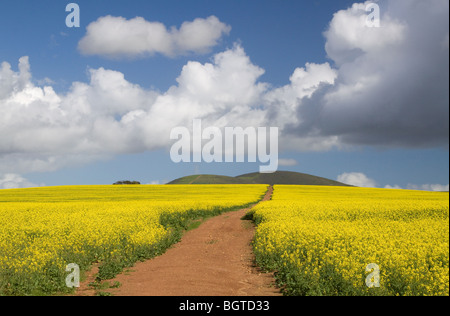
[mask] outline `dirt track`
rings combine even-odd
[[[254,233],[254,226],[251,221],[241,219],[249,210],[245,209],[236,212],[226,213],[205,221],[199,228],[186,232],[181,241],[168,250],[165,254],[147,261],[137,263],[129,272],[118,275],[113,281],[120,281],[121,287],[114,289],[106,290],[115,296],[266,296],[281,295],[279,291],[273,286],[274,280],[271,274],[260,273],[253,263],[253,256],[251,244]],[[83,295],[93,295],[94,291],[88,290],[83,284],[78,294]],[[266,194],[264,200],[270,199],[272,192],[272,186]]]

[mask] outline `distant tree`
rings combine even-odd
[[[132,181],[127,180],[123,181],[118,181],[113,184],[114,185],[140,185],[141,183],[137,181]]]

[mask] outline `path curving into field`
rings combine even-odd
[[[112,281],[120,281],[121,287],[114,289],[106,290],[115,296],[270,296],[281,295],[279,290],[274,287],[274,280],[272,274],[261,273],[254,265],[254,257],[251,244],[254,234],[255,227],[251,221],[242,219],[250,208],[223,214],[205,221],[199,228],[186,232],[181,241],[168,250],[163,255],[147,261],[138,263],[127,272],[119,275]],[[262,201],[270,199],[274,188],[270,187]]]

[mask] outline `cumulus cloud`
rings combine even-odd
[[[337,177],[337,181],[350,185],[356,186],[359,187],[366,187],[373,188],[377,186],[376,181],[367,177],[364,173],[355,172],[351,172],[349,173],[344,173],[340,175]]]
[[[128,20],[122,17],[107,16],[99,18],[87,26],[87,33],[80,41],[78,47],[81,53],[87,55],[98,55],[110,58],[133,57],[142,57],[156,54],[160,54],[172,57],[176,55],[190,53],[204,53],[208,51],[217,44],[223,35],[229,34],[231,27],[223,23],[216,16],[211,16],[205,19],[198,18],[193,21],[184,22],[179,29],[174,27],[168,28],[163,23],[147,21],[143,17],[138,17]]]
[[[264,104],[266,104],[268,112],[267,116],[274,125],[282,128],[289,125],[298,126],[304,126],[309,123],[305,121],[305,117],[298,117],[296,113],[302,103],[311,98],[316,91],[324,85],[333,85],[337,77],[337,71],[332,69],[329,63],[320,64],[308,63],[303,67],[296,68],[290,79],[290,84],[268,91],[264,96]],[[306,135],[302,135],[304,138]]]
[[[211,63],[202,64],[192,61],[184,66],[177,80],[177,84],[164,93],[155,92],[127,81],[123,73],[102,68],[88,70],[90,78],[88,83],[74,82],[67,94],[57,94],[51,86],[38,87],[32,83],[31,68],[27,57],[20,58],[18,71],[13,71],[10,64],[4,62],[0,71],[0,112],[0,172],[13,172],[21,173],[56,170],[67,166],[86,163],[118,154],[127,153],[134,153],[166,147],[171,144],[170,135],[171,129],[177,126],[190,126],[195,118],[203,119],[205,126],[265,126],[265,111],[259,107],[262,96],[267,88],[267,84],[257,82],[264,70],[252,63],[241,46],[237,45],[230,49],[215,55]]]
[[[36,187],[39,186],[33,183],[32,183],[18,174],[7,174],[1,175],[0,173],[0,189],[10,189],[23,188]]]
[[[419,185],[408,184],[407,188],[411,190],[415,190],[434,191],[449,191],[449,184],[445,185],[437,184],[426,184],[418,186]]]
[[[414,184],[408,184],[406,187],[407,190],[414,190],[431,191],[440,192],[445,191],[449,191],[449,184],[445,185],[439,184],[424,184],[420,185]],[[404,189],[398,185],[390,186],[392,185],[386,185],[385,188],[392,189]]]
[[[449,127],[448,120],[449,99],[448,84],[448,1],[386,0],[380,2],[382,28],[368,28],[365,24],[365,5],[358,4],[335,14],[325,34],[326,50],[331,61],[323,64],[308,63],[295,69],[287,85],[278,88],[260,80],[265,70],[254,64],[241,46],[237,45],[213,56],[210,62],[189,61],[180,71],[175,84],[163,93],[144,88],[127,80],[122,72],[101,68],[89,70],[89,82],[74,82],[66,93],[57,94],[49,82],[33,83],[29,57],[20,58],[17,71],[4,61],[0,68],[0,173],[25,174],[29,172],[56,170],[68,166],[87,163],[122,153],[136,153],[171,146],[170,130],[178,126],[192,127],[192,119],[202,119],[203,126],[280,127],[280,148],[301,151],[319,151],[349,145],[448,146]],[[92,23],[79,45],[81,52],[111,57],[138,56],[157,53],[169,56],[192,51],[199,52],[211,48],[230,28],[214,17],[186,22],[178,29],[138,18],[130,20],[112,17],[103,17]],[[374,186],[375,182],[359,173],[346,173],[340,178],[355,185]]]
[[[385,187],[383,188],[388,189],[403,189],[401,186],[397,185],[385,185]]]
[[[326,41],[326,51],[333,64],[337,75],[333,84],[324,86],[310,98],[302,100],[297,108],[297,119],[300,123],[290,127],[292,134],[306,136],[312,133],[324,136],[338,136],[340,144],[415,147],[448,146],[449,136],[449,58],[448,40],[449,28],[449,2],[444,0],[421,1],[417,0],[386,0],[377,2],[382,12],[380,28],[368,28],[365,23],[366,15],[365,8],[367,4],[354,4],[351,8],[337,12],[331,21],[327,30],[324,34]]]
[[[325,82],[331,83],[336,75],[329,64],[319,65],[309,64],[294,71],[289,86],[273,89],[268,83],[260,82],[259,78],[264,74],[264,70],[253,64],[241,46],[236,44],[232,48],[217,54],[207,63],[190,61],[182,68],[176,84],[163,93],[153,91],[127,81],[123,73],[102,68],[89,69],[89,83],[74,82],[66,94],[57,94],[51,86],[37,86],[33,83],[30,64],[27,57],[20,58],[18,71],[13,71],[10,64],[3,62],[0,74],[2,93],[0,97],[0,172],[14,172],[22,174],[30,172],[51,171],[74,165],[79,165],[125,153],[136,153],[159,148],[167,148],[172,142],[169,137],[172,129],[178,126],[192,127],[193,119],[201,119],[204,127],[213,126],[220,128],[229,127],[244,127],[276,126],[282,128],[295,113],[297,97],[308,97]],[[297,149],[314,150],[314,146],[321,149],[332,145],[333,141],[322,143],[313,136],[296,140],[291,138],[279,141],[283,144],[295,144]],[[272,114],[280,104],[286,111],[278,116]],[[281,160],[282,164],[293,165],[293,160]]]

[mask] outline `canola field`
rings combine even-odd
[[[277,282],[285,295],[449,295],[449,193],[398,190],[313,186],[285,186],[277,185],[271,201],[263,202],[251,210],[257,228],[253,246],[257,264],[267,270],[276,271]],[[84,272],[94,263],[100,264],[98,278],[110,279],[135,262],[159,255],[180,239],[182,232],[195,220],[242,208],[259,201],[267,189],[267,185],[178,185],[174,186],[75,186],[9,190],[0,190],[0,295],[47,295],[73,292],[65,284],[67,264],[76,263]]]
[[[449,296],[449,193],[342,187],[291,186],[274,186],[274,195],[272,200],[260,204],[252,210],[254,220],[258,225],[253,247],[258,265],[275,272],[277,280],[285,295],[330,295]]]
[[[188,185],[162,186],[75,186],[9,190],[0,190],[0,295],[45,295],[70,292],[65,283],[67,264],[76,263],[82,271],[87,270],[94,263],[100,263],[99,277],[105,279],[111,278],[125,267],[130,266],[135,262],[153,257],[162,253],[171,245],[179,240],[182,230],[187,228],[190,222],[197,219],[217,215],[223,212],[241,208],[260,200],[267,189],[267,185]]]

